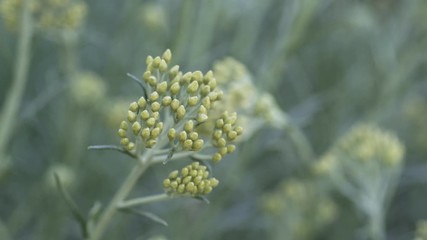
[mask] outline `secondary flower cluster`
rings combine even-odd
[[[200,165],[199,162],[194,162],[181,169],[181,171],[175,170],[170,173],[168,178],[163,181],[163,186],[168,194],[181,194],[185,195],[198,196],[205,195],[211,192],[213,188],[217,186],[219,182],[216,178],[209,178],[209,172],[206,166]]]
[[[75,29],[81,26],[87,13],[87,6],[85,2],[81,0],[29,0],[31,12],[32,12],[34,20],[40,28],[45,29],[69,29],[67,30]],[[11,29],[17,29],[19,25],[20,14],[22,7],[22,0],[0,0],[0,12],[7,26]]]

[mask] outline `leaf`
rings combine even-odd
[[[175,152],[175,151],[176,150],[174,146],[173,149],[172,147],[168,154],[166,158],[163,162],[163,164],[166,164],[172,157]]]
[[[127,77],[128,76],[136,82],[137,82],[138,85],[142,88],[144,95],[144,96],[147,100],[147,95],[148,97],[145,85],[143,81],[142,81],[137,77],[129,73],[127,73]]]
[[[206,204],[210,204],[210,201],[204,196],[197,196],[192,198],[194,198],[194,199],[205,202]]]
[[[86,220],[77,205],[68,193],[63,186],[57,173],[54,173],[54,176],[55,180],[58,190],[70,209],[75,219],[79,224],[83,235],[85,238],[88,237],[88,234],[86,226]]]
[[[120,209],[121,211],[134,214],[148,218],[151,220],[164,226],[168,226],[168,223],[164,220],[158,216],[152,213],[138,210],[133,208],[123,208],[125,209]]]
[[[114,145],[90,145],[92,146],[88,146],[88,150],[111,150],[118,151],[127,155],[128,155],[133,158],[136,158],[136,155],[135,155],[121,147]]]

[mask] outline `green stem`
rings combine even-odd
[[[171,199],[172,197],[165,193],[161,193],[163,194],[160,194],[144,197],[137,198],[125,201],[122,202],[118,204],[118,208],[124,209],[122,208],[128,208],[137,206],[150,203],[166,200]]]
[[[23,0],[23,6],[21,20],[19,40],[17,48],[17,55],[15,61],[13,82],[10,90],[7,95],[0,117],[0,155],[5,153],[10,137],[11,137],[19,107],[20,107],[27,79],[30,61],[30,45],[33,32],[32,29],[32,23],[29,0]]]
[[[89,238],[91,240],[97,240],[102,238],[102,236],[118,209],[118,204],[122,202],[126,198],[133,188],[141,176],[148,167],[147,161],[144,161],[134,166],[134,167],[130,173],[127,178],[117,192],[107,207],[103,212],[99,220]]]
[[[369,229],[370,239],[373,240],[383,240],[385,239],[385,235],[384,224],[383,214],[379,213],[377,214],[373,214],[368,217],[370,217],[369,222]]]

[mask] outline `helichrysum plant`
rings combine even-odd
[[[109,204],[102,212],[99,218],[88,219],[88,223],[82,224],[85,237],[92,240],[101,239],[109,224],[118,210],[128,210],[147,203],[169,199],[173,197],[191,197],[204,199],[219,184],[219,180],[212,176],[209,170],[209,162],[218,163],[227,155],[235,151],[236,147],[234,143],[243,132],[243,128],[237,124],[237,113],[225,111],[218,115],[212,113],[214,109],[222,109],[223,92],[217,86],[217,82],[211,70],[205,73],[200,71],[188,72],[181,72],[179,65],[171,65],[172,55],[171,50],[166,50],[162,56],[153,57],[148,56],[146,60],[146,69],[141,79],[129,74],[141,87],[141,96],[127,105],[127,113],[122,119],[118,127],[117,133],[119,146],[104,145],[100,146],[91,146],[90,149],[110,149],[117,150],[135,159],[135,166]],[[147,168],[157,163],[168,163],[186,159],[194,161],[173,171],[158,185],[165,190],[161,194],[128,200],[127,198],[137,181]],[[209,121],[213,121],[211,128],[207,131],[204,125]],[[159,221],[159,217],[151,219]]]
[[[360,124],[353,127],[349,132],[339,139],[336,143],[323,157],[320,161],[315,164],[314,170],[317,174],[324,175],[330,178],[335,187],[345,196],[354,203],[357,208],[365,215],[368,223],[368,235],[370,239],[385,239],[384,223],[386,208],[396,187],[397,182],[401,172],[404,158],[405,149],[403,145],[393,133],[381,129],[375,125],[367,124]]]

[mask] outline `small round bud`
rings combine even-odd
[[[150,115],[148,111],[149,110],[146,110],[142,111],[140,115],[141,119],[145,121],[146,120],[150,117]]]
[[[181,131],[179,134],[179,140],[182,142],[186,140],[187,138],[187,133],[185,131]]]
[[[120,140],[120,144],[123,146],[127,146],[129,144],[130,140],[127,138],[123,138]]]
[[[189,182],[186,186],[186,191],[190,192],[191,194],[194,190],[195,186],[193,182]]]
[[[152,76],[150,76],[147,81],[148,84],[152,86],[155,86],[157,82],[157,81],[156,77]]]
[[[194,106],[198,103],[199,97],[197,96],[192,96],[188,98],[187,102],[189,106]]]
[[[203,96],[207,96],[211,91],[210,87],[208,85],[204,85],[201,89],[200,94]]]
[[[137,102],[132,102],[129,106],[129,111],[136,112],[139,110],[139,106],[138,106]]]
[[[217,100],[218,96],[217,92],[210,92],[208,95],[209,98],[211,102],[213,102]]]
[[[169,77],[170,79],[174,79],[178,74],[179,70],[179,65],[176,65],[172,67],[169,71]]]
[[[200,83],[201,83],[203,79],[203,75],[201,71],[195,71],[194,73],[193,71],[192,78],[191,80],[193,81],[196,81]]]
[[[160,129],[161,132],[163,129],[163,124],[164,126],[163,122],[158,122],[156,125],[156,127]]]
[[[145,71],[143,75],[143,79],[147,82],[148,82],[150,77],[151,77],[151,72],[147,70],[148,71]]]
[[[194,141],[193,144],[192,148],[194,151],[198,151],[202,149],[204,143],[203,139],[198,139]]]
[[[210,82],[211,80],[212,82],[213,77],[213,73],[211,70],[207,72],[204,77],[203,82],[206,84]]]
[[[178,120],[179,118],[179,120],[183,118],[184,118],[184,117],[186,113],[185,107],[182,105],[180,105],[176,111],[176,116]]]
[[[195,184],[199,184],[202,180],[202,176],[198,176],[196,175],[193,181]]]
[[[239,135],[241,135],[243,132],[243,127],[239,126],[238,125],[235,129],[236,133]]]
[[[204,193],[204,194],[208,194],[214,189],[210,186],[206,187],[205,186]]]
[[[190,83],[190,82],[192,78],[192,73],[190,72],[185,73],[182,77],[182,81],[186,83]]]
[[[221,161],[222,157],[223,156],[219,153],[215,153],[212,157],[212,160],[217,163],[217,162]]]
[[[141,108],[145,108],[146,106],[146,101],[144,97],[142,97],[137,101],[139,102],[137,102],[139,107]]]
[[[218,152],[219,153],[223,156],[227,154],[228,152],[227,147],[221,147]]]
[[[160,62],[159,67],[159,71],[162,72],[162,73],[167,71],[168,66],[165,60],[163,58]]]
[[[157,128],[153,128],[153,130],[151,132],[151,138],[153,138],[153,139],[158,137],[159,136],[161,131],[160,130],[160,129],[156,127]]]
[[[156,121],[155,118],[151,117],[148,119],[147,119],[146,123],[148,127],[153,127],[154,126]]]
[[[161,60],[162,59],[158,56],[154,58],[152,64],[154,68],[158,68],[160,64]]]
[[[196,120],[198,121],[196,122],[202,123],[206,121],[207,121],[208,117],[206,114],[198,114]]]
[[[235,131],[231,131],[229,132],[228,132],[227,136],[231,141],[232,139],[232,141],[236,139],[237,135],[237,132]]]
[[[120,129],[127,130],[128,128],[128,123],[126,121],[122,121],[120,124]]]
[[[163,186],[164,188],[168,188],[171,184],[171,183],[170,179],[165,179],[163,182]]]
[[[172,109],[172,110],[176,111],[180,105],[180,101],[177,99],[173,99],[170,105]]]
[[[181,170],[181,174],[183,177],[187,177],[189,173],[188,167],[187,169],[186,167]]]
[[[223,99],[223,95],[224,95],[223,91],[220,90],[216,92],[218,93],[217,96],[217,100],[222,100]]]
[[[208,82],[210,83],[208,83],[211,89],[215,89],[217,85],[217,82],[215,78],[213,78]]]
[[[227,152],[230,153],[234,152],[236,148],[236,146],[232,144],[228,144],[230,145],[227,145]]]
[[[141,127],[140,123],[136,121],[136,123],[135,121],[132,125],[132,130],[135,135],[136,135],[140,132],[141,128]]]
[[[151,93],[150,96],[150,100],[152,101],[156,101],[159,97],[159,93],[156,91],[155,91]]]
[[[190,150],[192,148],[193,142],[192,140],[188,139],[184,141],[183,144],[183,148],[186,150]]]
[[[127,150],[130,151],[134,149],[135,148],[135,144],[133,142],[129,142],[127,146],[126,147]]]
[[[197,81],[193,81],[195,82],[190,83],[187,88],[187,92],[190,94],[192,94],[196,93],[199,87],[199,85]]]
[[[146,147],[148,148],[152,148],[157,142],[155,139],[151,139],[146,142]]]
[[[197,177],[198,175],[198,171],[196,170],[192,170],[190,173],[191,176],[193,177]]]
[[[185,185],[184,184],[180,184],[177,189],[177,192],[181,194],[184,193],[185,189]]]
[[[193,131],[194,125],[193,121],[191,120],[187,121],[184,125],[184,130],[188,132],[189,132]]]
[[[190,176],[186,176],[188,177],[184,177],[183,182],[185,184],[189,183],[192,179],[192,177]]]
[[[158,111],[156,112],[153,111],[151,115],[151,117],[152,117],[157,120],[159,119],[160,113]]]
[[[132,123],[136,121],[137,115],[135,112],[129,111],[128,112],[127,120],[128,118],[129,122],[133,122]]]
[[[179,184],[175,181],[173,181],[171,182],[171,186],[173,189],[177,189],[178,185]]]
[[[143,129],[142,129],[141,133],[141,137],[146,140],[147,139],[150,137],[151,132],[149,128],[145,128]]]
[[[221,138],[222,136],[222,130],[217,129],[217,130],[214,131],[212,137],[213,135],[213,139],[217,140]]]
[[[159,111],[161,106],[159,102],[153,102],[151,105],[151,110],[154,112],[158,112]]]
[[[162,59],[168,63],[170,62],[172,58],[172,54],[170,50],[171,49],[167,49],[162,55]]]
[[[175,170],[171,172],[168,177],[170,179],[176,179],[177,178],[179,173],[178,170]]]
[[[122,139],[123,138],[127,136],[127,134],[126,130],[123,129],[119,129],[118,132],[118,137],[119,135]]]
[[[156,89],[156,91],[160,94],[164,94],[167,90],[168,85],[166,81],[162,81],[161,83],[157,84]]]
[[[190,132],[189,135],[189,139],[193,140],[194,141],[198,139],[198,133],[193,131],[194,132]]]
[[[180,86],[178,82],[175,82],[175,83],[171,85],[170,90],[171,94],[174,95],[178,94],[178,93],[180,90]]]
[[[210,109],[211,107],[211,102],[209,97],[204,97],[202,100],[202,105],[205,106],[206,109]]]
[[[170,141],[173,141],[175,139],[176,135],[176,130],[174,128],[170,128],[172,129],[169,129],[168,133],[168,137]]]
[[[147,55],[146,62],[147,65],[152,64],[153,60],[153,58],[150,54],[148,57]]]
[[[222,119],[217,119],[215,125],[215,127],[221,129],[224,125],[224,120]]]
[[[224,125],[223,128],[222,128],[225,133],[229,133],[232,129],[232,128],[231,124],[228,123]]]
[[[220,147],[224,147],[226,144],[227,143],[225,139],[223,138],[221,138],[217,140],[217,145]]]
[[[163,97],[162,101],[162,105],[165,106],[169,106],[171,104],[172,100],[173,99],[169,96],[164,96],[166,97]]]
[[[205,106],[201,105],[198,110],[198,113],[201,114],[207,114],[207,110]]]

